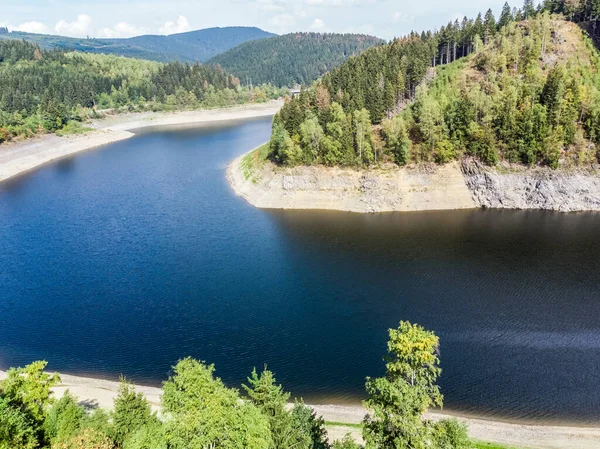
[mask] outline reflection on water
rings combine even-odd
[[[23,364],[39,358],[50,360],[50,367],[67,372],[115,377],[121,372],[136,381],[158,384],[178,359],[190,355],[216,364],[218,375],[231,385],[240,385],[254,366],[269,365],[288,389],[312,402],[356,402],[363,398],[364,377],[382,374],[387,330],[404,318],[435,330],[441,336],[442,388],[448,409],[523,420],[597,422],[600,418],[600,304],[599,283],[600,215],[510,211],[462,211],[367,215],[327,212],[257,210],[233,195],[223,176],[228,160],[268,139],[270,118],[229,126],[157,131],[81,155],[0,186],[0,366]]]

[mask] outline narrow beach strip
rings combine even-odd
[[[253,104],[220,109],[174,112],[170,113],[154,113],[150,112],[115,115],[103,119],[92,121],[90,126],[94,130],[81,135],[62,137],[51,134],[0,145],[0,182],[4,181],[45,164],[76,153],[127,139],[135,135],[132,131],[149,127],[205,124],[216,122],[239,120],[271,116],[278,112],[282,105],[283,101],[272,101],[264,104]]]

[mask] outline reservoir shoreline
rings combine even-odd
[[[597,444],[600,439],[600,426],[579,426],[571,424],[567,425],[524,424],[467,416],[457,413],[429,412],[426,416],[433,420],[456,418],[469,426],[470,437],[477,440],[500,444],[513,445],[517,447],[541,449],[588,449],[597,448]],[[100,379],[61,374],[62,383],[52,389],[56,397],[62,396],[67,390],[88,406],[110,409],[117,394],[119,382]],[[309,405],[327,422],[336,424],[327,426],[330,439],[340,439],[349,432],[356,438],[360,440],[360,430],[353,426],[360,423],[367,410],[361,406],[324,404],[326,405]],[[134,385],[137,391],[143,393],[153,409],[159,411],[162,388]],[[6,373],[0,370],[0,380],[5,379]]]
[[[41,136],[16,142],[7,143],[0,146],[0,183],[46,164],[77,153],[134,137],[136,130],[151,127],[194,125],[214,123],[272,116],[282,107],[283,101],[272,101],[264,104],[254,104],[228,108],[166,113],[157,113],[147,112],[116,115],[93,121],[89,125],[94,131],[80,135],[61,137],[51,134]]]
[[[227,177],[235,193],[256,207],[264,209],[329,210],[360,213],[369,213],[476,209],[480,208],[525,210],[532,209],[566,212],[600,211],[600,172],[597,166],[575,169],[552,170],[546,167],[531,168],[516,164],[504,164],[492,168],[470,158],[443,165],[420,164],[403,167],[389,164],[376,168],[358,169],[352,168],[316,166],[279,167],[268,161],[258,162],[249,167],[246,158],[251,152],[234,159],[228,166]]]

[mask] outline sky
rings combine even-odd
[[[472,16],[491,7],[497,17],[505,0],[254,0],[17,0],[2,0],[0,11],[0,26],[7,26],[11,30],[79,37],[128,37],[144,34],[159,34],[164,35],[217,26],[254,26],[279,34],[297,31],[309,31],[371,34],[386,39],[404,35],[412,30],[420,31],[435,28],[459,17]],[[521,7],[522,1],[518,0],[510,5]]]

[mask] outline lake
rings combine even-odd
[[[230,160],[269,139],[270,118],[188,129],[154,129],[130,139],[65,159],[0,185],[0,368],[22,365],[38,359],[49,360],[49,368],[72,374],[117,378],[121,372],[135,382],[159,386],[178,359],[189,355],[216,365],[217,373],[229,385],[239,387],[253,368],[268,365],[288,390],[311,403],[355,404],[364,398],[364,378],[383,374],[388,329],[407,319],[433,330],[441,337],[442,376],[440,382],[447,410],[504,419],[542,422],[599,423],[600,411],[600,214],[483,210],[362,215],[337,212],[257,210],[233,194],[224,175]]]

